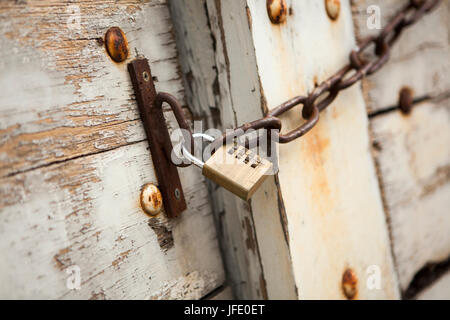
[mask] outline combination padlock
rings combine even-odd
[[[206,162],[204,162],[195,157],[183,146],[183,156],[194,164],[202,169],[202,174],[211,180],[245,200],[249,200],[254,193],[267,177],[269,172],[272,168],[273,164],[269,161],[240,145],[234,143],[221,146]],[[193,135],[193,138],[203,138],[211,143],[215,138],[204,134],[198,133]]]

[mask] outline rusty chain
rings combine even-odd
[[[398,39],[403,30],[416,22],[439,5],[442,0],[410,0],[382,30],[378,36],[370,36],[364,39],[350,54],[349,63],[326,80],[315,87],[313,91],[306,96],[297,96],[285,102],[272,110],[263,118],[245,124],[228,132],[214,141],[214,146],[220,146],[230,138],[236,138],[243,135],[249,129],[257,130],[262,129],[276,129],[277,141],[282,144],[290,142],[306,134],[318,123],[320,112],[327,108],[336,98],[342,90],[347,89],[367,76],[376,72],[388,61],[391,47]],[[285,134],[278,134],[282,126],[279,116],[296,106],[303,105],[302,116],[307,121],[297,128]],[[367,61],[363,54],[372,45],[374,49],[374,59]],[[183,127],[186,128],[186,122],[182,121]],[[192,134],[189,128],[188,133]],[[193,139],[191,135],[191,144]]]

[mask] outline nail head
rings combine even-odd
[[[148,82],[150,79],[150,77],[147,71],[144,71],[142,75],[144,80],[144,81]]]
[[[180,191],[177,187],[174,192],[176,199],[179,200],[181,196],[181,195]]]
[[[273,24],[278,24],[283,23],[286,19],[287,11],[287,7],[286,0],[267,0],[266,4],[267,8],[267,11],[270,19]]]
[[[105,36],[105,45],[108,53],[112,59],[116,62],[122,62],[126,60],[129,54],[128,43],[127,39],[123,31],[118,27],[111,27],[107,32]]]
[[[325,0],[325,4],[327,13],[330,19],[335,20],[339,17],[340,9],[341,5],[340,4],[340,0]]]
[[[154,184],[149,183],[144,186],[141,191],[140,201],[142,209],[148,214],[154,216],[160,213],[163,204],[161,192],[159,190]]]
[[[402,113],[406,115],[410,113],[412,108],[413,102],[413,90],[408,87],[404,87],[400,90],[399,95],[399,107]]]
[[[355,298],[357,294],[357,285],[358,281],[357,277],[355,273],[352,269],[349,268],[344,271],[342,278],[342,289],[344,294],[347,299],[351,300]]]

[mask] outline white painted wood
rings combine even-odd
[[[281,193],[286,211],[289,235],[289,246],[294,276],[300,298],[319,299],[328,298],[345,299],[341,289],[342,274],[346,268],[353,268],[358,278],[358,299],[398,298],[399,294],[391,256],[388,233],[375,171],[369,148],[368,125],[364,102],[360,88],[356,86],[344,92],[322,115],[319,124],[305,137],[289,144],[280,146],[280,168],[279,177]],[[336,71],[348,61],[348,54],[355,45],[349,1],[341,1],[340,18],[335,22],[329,21],[323,1],[287,1],[292,13],[283,25],[271,25],[266,13],[265,1],[248,0],[252,35],[262,96],[266,101],[269,109],[298,94],[305,94],[313,88],[315,81],[320,82]],[[366,285],[368,266],[377,265],[381,270],[382,286],[380,290],[370,290]],[[282,116],[284,133],[302,124],[300,108],[296,108]],[[268,236],[257,233],[258,238]]]
[[[217,69],[215,63],[214,45],[207,11],[206,0],[198,0],[194,1],[184,0],[173,0],[169,2],[176,37],[179,56],[180,67],[182,72],[186,90],[186,100],[189,108],[197,118],[200,117],[206,121],[205,126],[217,126],[217,113],[220,113],[216,104],[217,86]]]
[[[323,116],[320,124],[310,136],[282,148],[281,170],[278,183],[270,178],[255,195],[249,207],[225,191],[223,216],[220,220],[225,246],[227,261],[234,261],[237,272],[230,275],[235,288],[239,277],[249,280],[244,286],[237,287],[238,297],[262,297],[260,292],[253,291],[260,277],[264,282],[268,298],[297,298],[296,286],[300,298],[344,298],[341,289],[342,272],[348,267],[354,268],[359,279],[357,298],[399,298],[398,290],[393,268],[388,236],[375,172],[370,153],[364,102],[360,90],[356,87],[342,96]],[[345,0],[338,23],[329,23],[322,1],[287,2],[293,11],[286,24],[278,27],[270,24],[265,7],[265,1],[207,1],[209,19],[216,46],[215,56],[218,74],[219,93],[218,100],[223,128],[229,128],[260,117],[266,110],[298,94],[303,94],[312,88],[315,80],[320,81],[346,63],[350,49],[355,45],[349,5]],[[370,291],[365,285],[367,277],[366,270],[371,265],[379,266],[382,273],[382,289]],[[296,109],[283,117],[285,131],[300,124],[300,111]],[[239,244],[249,245],[257,250],[253,255],[241,250]],[[247,242],[238,227],[241,222],[247,231]],[[187,36],[189,44],[193,48],[196,36]],[[259,261],[261,271],[256,270]]]
[[[1,180],[0,251],[3,258],[0,266],[1,298],[69,298],[145,299],[149,298],[176,299],[198,299],[205,295],[223,282],[224,278],[204,180],[199,179],[196,167],[179,170],[189,209],[183,213],[180,219],[167,221],[162,214],[156,219],[172,233],[173,245],[163,250],[158,242],[157,236],[149,225],[154,223],[140,208],[139,199],[141,186],[149,182],[156,183],[146,143],[142,142],[103,153],[39,169]],[[69,275],[65,271],[74,265],[79,266],[81,273],[81,290],[70,290],[65,286]]]
[[[4,0],[0,6],[0,45],[3,58],[0,64],[2,75],[0,97],[1,114],[0,119],[0,177],[88,154],[110,150],[122,145],[145,140],[145,134],[140,124],[139,114],[132,98],[133,93],[127,70],[126,63],[136,57],[136,51],[150,59],[153,74],[157,77],[156,86],[158,90],[167,91],[183,101],[183,87],[178,73],[176,45],[171,32],[170,14],[164,1],[152,1],[144,3],[136,0],[125,0],[109,3],[102,1],[77,1],[69,3],[80,8],[80,30],[69,28],[72,17],[69,4],[65,1],[34,1],[23,3]],[[96,39],[102,38],[110,26],[120,26],[124,31],[130,43],[129,61],[119,64],[114,63]]]
[[[177,41],[181,53],[180,58],[185,81],[192,89],[187,91],[189,107],[206,116],[204,127],[222,129],[231,128],[262,115],[264,107],[261,103],[253,46],[250,39],[249,22],[244,2],[232,1],[197,1],[175,0],[171,2],[171,10],[174,16]],[[296,298],[296,292],[292,274],[287,242],[281,222],[282,218],[278,191],[273,179],[261,187],[266,191],[255,194],[250,205],[211,183],[213,206],[216,212],[222,248],[228,272],[229,281],[237,297],[242,299],[281,298]],[[262,234],[269,234],[272,236],[256,239],[255,228]],[[213,106],[207,96],[211,88],[214,95]],[[253,218],[256,214],[260,217],[256,225]],[[266,264],[263,271],[261,263]],[[215,70],[214,76],[209,70]]]
[[[364,91],[369,112],[373,112],[388,107],[397,105],[398,93],[403,86],[407,86],[413,89],[416,97],[428,96],[437,96],[444,93],[448,93],[450,89],[450,79],[447,75],[450,71],[450,52],[449,37],[450,1],[442,1],[441,5],[432,13],[424,17],[416,24],[405,30],[399,40],[392,49],[390,62],[380,71],[364,80]],[[371,35],[376,35],[380,30],[367,28],[367,22],[368,17],[367,10],[369,5],[375,5],[380,8],[382,27],[387,23],[406,2],[397,0],[352,0],[352,6],[354,14],[355,30],[358,39]]]
[[[450,99],[440,101],[430,101],[416,105],[409,116],[404,116],[399,111],[378,116],[370,120],[374,139],[378,150],[375,154],[379,168],[382,186],[391,228],[391,234],[399,279],[402,289],[406,289],[414,276],[427,263],[444,261],[450,254],[450,182],[449,178],[450,166]]]
[[[172,0],[170,4],[177,43],[180,53],[179,57],[183,78],[186,84],[186,99],[189,107],[196,115],[196,120],[202,120],[202,129],[194,125],[194,130],[201,132],[209,128],[222,129],[222,121],[230,127],[234,126],[233,118],[223,117],[223,110],[221,101],[229,101],[227,77],[227,54],[225,41],[228,37],[224,34],[222,18],[216,7],[221,2],[211,2],[207,4],[205,0],[198,1]],[[261,287],[262,271],[255,244],[254,229],[248,205],[231,194],[223,190],[213,183],[209,183],[210,192],[213,210],[216,218],[218,233],[227,271],[227,280],[236,296],[241,299],[261,299],[265,293],[265,288]]]
[[[287,241],[282,224],[282,201],[273,179],[269,179],[254,195],[249,205],[227,191],[220,189],[224,200],[224,213],[221,217],[227,258],[234,266],[230,274],[237,298],[252,299],[266,298],[271,299],[296,299],[297,295],[291,267]],[[251,24],[245,2],[231,1],[207,1],[207,5],[210,22],[216,45],[215,55],[218,74],[218,80],[220,96],[218,102],[221,113],[222,129],[231,128],[263,116],[265,105],[261,95],[253,42],[250,30]],[[260,218],[257,222],[255,216]],[[241,248],[247,249],[241,252]]]
[[[448,97],[450,90],[450,79],[448,75],[450,70],[449,21],[450,1],[442,1],[441,6],[405,31],[392,49],[390,61],[376,75],[365,78],[363,87],[369,112],[384,110],[397,105],[398,93],[402,87],[407,86],[413,89],[415,98],[428,97],[439,97],[435,99],[428,99],[418,105],[408,117],[396,111],[371,117],[371,130],[373,135],[374,153],[379,169],[379,175],[386,210],[390,223],[390,230],[397,271],[402,290],[406,290],[415,274],[428,263],[439,262],[446,259],[450,254],[450,222],[448,213],[450,205],[450,182],[449,178],[450,154],[449,144],[450,108]],[[380,31],[368,30],[366,22],[368,16],[366,12],[368,5],[376,5],[381,9],[382,27],[404,5],[404,1],[384,0],[369,1],[363,0],[352,1],[356,31],[359,39]]]
[[[1,2],[0,7],[0,51],[4,58],[0,63],[0,203],[0,298],[99,299],[199,299],[224,283],[224,273],[205,182],[197,168],[179,170],[188,206],[180,219],[168,221],[163,214],[152,220],[141,211],[139,200],[141,186],[147,183],[157,184],[151,159],[125,63],[115,64],[97,41],[112,26],[120,26],[128,37],[130,52],[129,61],[139,53],[149,58],[157,89],[171,93],[184,100],[183,88],[177,67],[177,52],[172,33],[170,15],[165,1],[122,0],[113,2],[97,1],[74,1],[69,4],[80,7],[80,29],[70,29],[66,22],[71,18],[66,1]],[[73,266],[81,268],[81,290],[71,290],[66,283],[73,277],[66,272]],[[165,110],[169,128],[177,127],[173,115]]]
[[[432,285],[421,292],[416,299],[419,300],[450,300],[450,272],[448,272],[432,284]]]

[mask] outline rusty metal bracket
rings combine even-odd
[[[139,108],[141,118],[146,132],[154,166],[163,200],[163,204],[168,218],[174,218],[187,208],[182,187],[176,166],[171,162],[170,155],[172,148],[172,144],[161,107],[162,103],[161,99],[157,99],[158,95],[155,88],[148,60],[144,58],[139,58],[128,64],[128,69],[131,79]]]

